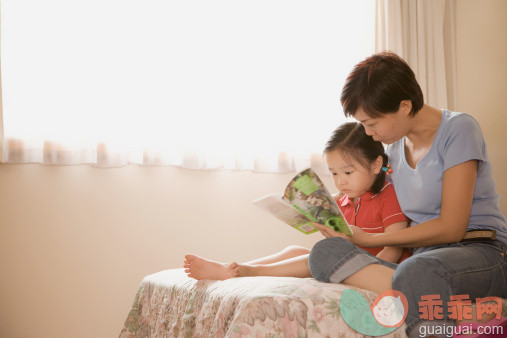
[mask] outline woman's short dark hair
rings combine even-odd
[[[423,106],[424,102],[422,91],[410,66],[400,57],[394,53],[390,52],[382,52],[371,56],[356,65],[347,78],[341,94],[341,102],[345,116],[354,116],[356,112],[359,108],[363,108],[366,113],[373,117],[379,117],[384,114],[393,113],[398,111],[401,101],[409,99],[412,103],[412,109],[410,113],[413,117]]]
[[[339,126],[335,129],[327,143],[324,150],[324,154],[336,150],[340,151],[345,160],[352,159],[367,168],[380,156],[383,158],[382,166],[386,166],[388,162],[388,157],[381,142],[375,141],[372,137],[367,135],[363,125],[357,122],[347,122]],[[386,174],[383,170],[381,170],[370,190],[375,194],[380,192],[384,186]]]

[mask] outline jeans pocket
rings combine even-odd
[[[506,248],[503,243],[497,240],[493,241],[489,240],[475,240],[477,241],[459,242],[464,246],[470,245],[474,244],[482,246],[485,248],[490,248],[494,249],[499,252],[500,252],[505,258]]]

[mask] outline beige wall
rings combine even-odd
[[[185,252],[194,252],[220,261],[246,260],[278,250],[289,244],[312,245],[320,235],[304,236],[292,230],[250,205],[251,200],[266,193],[281,191],[292,174],[254,174],[247,172],[199,172],[170,167],[145,167],[131,166],[115,169],[97,169],[86,166],[68,167],[47,167],[36,165],[0,165],[0,337],[110,337],[118,334],[140,281],[145,275],[165,269],[180,267]],[[507,197],[507,162],[505,149],[506,112],[503,101],[507,95],[507,1],[460,0],[457,7],[458,55],[458,110],[470,113],[480,121],[488,142],[500,193]],[[501,200],[502,210],[507,211],[507,198]]]
[[[507,1],[501,0],[457,0],[457,105],[456,110],[469,113],[479,121],[488,145],[489,155],[493,165],[493,171],[497,184],[498,190],[503,197],[500,202],[502,211],[507,214],[507,100]]]
[[[307,236],[293,230],[251,205],[252,200],[267,193],[281,192],[293,174],[254,174],[247,172],[203,172],[170,167],[147,167],[131,166],[115,169],[98,169],[85,166],[63,167],[50,167],[37,165],[0,165],[0,337],[109,337],[118,335],[141,279],[146,275],[165,269],[181,267],[184,253],[192,252],[221,261],[243,261],[272,253],[291,244],[311,246],[320,236],[316,234]]]

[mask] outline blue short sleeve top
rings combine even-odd
[[[444,171],[454,166],[470,160],[479,160],[478,169],[468,230],[477,229],[495,229],[497,233],[497,239],[507,245],[507,233],[506,220],[500,211],[499,204],[500,195],[496,191],[495,182],[493,178],[491,164],[488,157],[485,141],[478,122],[468,114],[454,112],[443,110],[442,118],[429,151],[417,164],[415,169],[411,168],[406,161],[405,152],[405,137],[387,147],[386,151],[393,171],[390,177],[394,184],[396,193],[402,210],[412,221],[411,226],[419,224],[439,217],[442,199],[442,183]],[[419,253],[427,250],[433,247],[417,248],[413,253]]]

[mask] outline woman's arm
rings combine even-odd
[[[385,247],[375,256],[389,262],[397,263],[401,257],[403,252],[403,247]],[[406,221],[396,223],[392,224],[385,228],[385,233],[390,233],[400,231],[407,228],[408,222]]]
[[[341,237],[347,239],[356,245],[367,247],[387,246],[420,247],[457,242],[461,240],[466,231],[471,211],[478,166],[478,160],[471,160],[450,168],[445,171],[443,176],[441,209],[440,216],[433,220],[422,223],[394,233],[369,234],[356,227],[351,226],[355,235],[349,236],[334,231],[326,226],[316,225],[326,237]],[[413,198],[421,198],[418,195]]]

